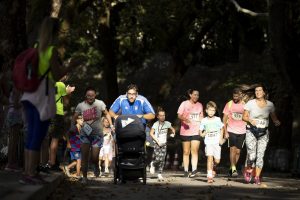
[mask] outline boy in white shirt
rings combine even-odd
[[[221,156],[221,148],[220,144],[224,143],[223,142],[223,128],[224,124],[222,123],[220,118],[216,116],[215,115],[217,107],[215,102],[211,101],[209,101],[206,106],[206,110],[207,116],[201,120],[200,129],[200,136],[205,137],[204,141],[205,145],[205,150],[207,158],[207,173],[208,183],[213,183],[213,175],[214,177],[213,171],[214,165],[215,165],[219,164]]]

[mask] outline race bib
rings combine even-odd
[[[216,137],[218,135],[219,131],[209,131],[211,132],[207,132],[206,136],[209,137]]]
[[[199,113],[190,113],[189,115],[189,119],[191,119],[193,121],[200,122],[200,117]]]
[[[233,120],[242,120],[242,113],[239,113],[233,112],[232,115],[231,115]]]
[[[255,119],[256,123],[256,127],[259,128],[264,128],[268,127],[268,120],[264,119]]]

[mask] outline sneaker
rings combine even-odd
[[[67,176],[70,177],[71,176],[69,168],[67,166],[63,166],[64,171]]]
[[[261,184],[261,180],[259,176],[255,176],[254,180],[255,184],[260,185]]]
[[[87,184],[88,180],[87,177],[82,177],[81,180],[82,185],[83,184]]]
[[[50,165],[46,164],[44,165],[40,164],[37,168],[38,169],[36,169],[38,173],[42,172],[43,173],[50,174]]]
[[[238,174],[237,170],[232,170],[231,176],[233,177],[237,177],[238,175]]]
[[[196,170],[192,171],[192,172],[189,177],[192,178],[196,176],[197,172],[197,170]]]
[[[40,185],[48,183],[43,179],[43,178],[38,175],[32,176],[27,175],[23,175],[19,181],[19,183],[23,184],[32,185]]]
[[[11,165],[7,164],[4,170],[10,172],[20,172],[23,170],[20,168],[16,165]]]
[[[95,177],[99,177],[100,175],[100,170],[98,166],[95,166],[94,171],[94,175]]]
[[[184,177],[188,177],[187,178],[190,176],[188,171],[185,171],[184,173]]]
[[[161,174],[158,174],[157,178],[158,176],[158,181],[163,181],[164,179],[162,175]]]
[[[109,169],[107,168],[105,168],[105,172],[103,173],[108,174],[109,174]]]
[[[250,183],[252,178],[252,169],[249,169],[245,168],[243,174],[244,178],[246,182],[246,183]]]
[[[150,173],[153,174],[155,173],[155,168],[153,162],[153,160],[150,164]]]

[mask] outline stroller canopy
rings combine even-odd
[[[146,136],[145,132],[145,128],[140,118],[139,118],[135,115],[120,115],[116,120],[116,128],[115,126],[116,138],[118,139],[127,138],[131,138],[138,137],[145,138]]]

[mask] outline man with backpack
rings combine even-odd
[[[245,139],[246,127],[246,123],[242,120],[242,116],[244,111],[244,103],[242,100],[242,93],[240,89],[236,87],[233,91],[233,95],[232,100],[229,101],[225,106],[223,112],[223,121],[224,125],[225,137],[228,138],[229,136],[229,140],[228,140],[230,148],[230,161],[231,167],[230,165],[229,175],[233,177],[237,177],[238,173],[236,167],[237,163],[239,159],[241,150],[243,146]]]

